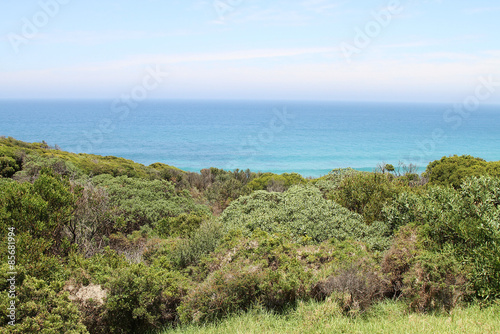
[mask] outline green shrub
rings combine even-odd
[[[279,175],[271,173],[265,173],[257,177],[247,184],[247,188],[251,191],[262,190],[275,191],[282,192],[288,189],[294,185],[303,185],[307,183],[307,180],[303,178],[300,174],[294,173],[286,173]]]
[[[203,216],[192,214],[183,213],[176,217],[172,217],[164,218],[156,223],[155,229],[159,236],[164,237],[175,237],[188,236],[192,234],[195,230],[199,228],[203,221],[207,220],[209,218],[207,216]]]
[[[219,218],[226,231],[242,229],[248,236],[254,231],[259,229],[271,233],[281,233],[290,236],[294,241],[299,241],[304,237],[309,237],[315,242],[320,242],[333,238],[340,240],[352,239],[366,242],[371,248],[382,249],[389,245],[388,229],[383,222],[367,226],[360,215],[352,212],[329,200],[324,199],[320,191],[316,188],[310,186],[306,187],[294,186],[284,193],[271,193],[263,191],[257,191],[248,196],[242,197],[229,206]]]
[[[363,216],[368,224],[377,221],[383,221],[385,218],[383,214],[382,209],[386,204],[392,201],[394,197],[408,189],[408,188],[401,184],[390,174],[372,173],[358,173],[343,178],[339,185],[331,194],[331,199],[338,203],[344,207]]]
[[[311,273],[302,264],[297,249],[298,245],[289,244],[285,238],[261,232],[256,234],[251,238],[239,237],[227,238],[217,251],[204,261],[208,274],[205,280],[190,291],[178,309],[183,323],[212,321],[236,312],[247,310],[257,304],[276,311],[281,311],[294,304],[299,300],[307,298],[310,284]]]
[[[20,167],[16,162],[16,160],[11,157],[5,156],[1,157],[0,158],[0,177],[10,178],[11,177],[20,169]]]
[[[402,194],[387,211],[390,226],[397,228],[413,221],[420,226],[419,232],[426,243],[425,248],[430,251],[452,253],[461,265],[461,271],[471,283],[477,296],[484,299],[491,299],[500,296],[500,234],[499,230],[500,212],[500,179],[491,177],[468,178],[462,185],[460,189],[434,187],[421,194]]]
[[[123,215],[129,231],[135,230],[144,225],[152,226],[162,219],[169,217],[175,217],[183,213],[191,213],[201,215],[210,215],[209,208],[203,205],[196,204],[194,200],[186,190],[178,192],[170,182],[159,180],[149,180],[130,178],[126,176],[117,177],[113,177],[109,175],[100,175],[93,178],[93,182],[98,186],[105,188],[109,196],[111,203],[118,208],[118,214]]]
[[[73,334],[88,333],[82,322],[81,314],[76,306],[69,300],[67,292],[63,291],[64,282],[60,281],[55,281],[49,282],[26,275],[24,270],[17,266],[16,285],[16,317],[14,326],[8,325],[7,306],[11,300],[6,293],[2,293],[0,300],[0,328],[9,328],[8,333],[16,333],[20,334],[31,333],[66,333]],[[2,268],[2,279],[0,286],[0,291],[6,291],[8,285],[6,274],[9,270],[4,265]]]
[[[467,177],[476,176],[484,176],[488,175],[493,176],[500,176],[500,161],[494,162],[487,162],[480,158],[476,158],[468,155],[459,156],[455,155],[448,157],[444,157],[439,160],[434,161],[429,164],[424,174],[424,176],[428,178],[430,184],[435,185],[447,186],[450,185],[456,188],[458,188]]]
[[[142,264],[135,264],[125,268],[117,270],[112,276],[106,286],[109,291],[105,306],[106,312],[105,321],[111,333],[142,333],[153,330],[157,330],[170,324],[174,324],[178,321],[177,308],[190,285],[188,280],[179,273],[146,266]]]
[[[184,268],[190,265],[193,265],[199,262],[202,257],[207,255],[211,252],[215,250],[223,235],[221,225],[215,221],[207,221],[200,226],[189,238],[183,239],[179,242],[177,244],[170,255],[171,260],[174,265],[179,268]]]
[[[384,256],[382,263],[382,271],[386,274],[391,283],[390,294],[394,297],[404,297],[411,309],[422,312],[438,310],[449,311],[470,294],[466,277],[453,253],[443,249],[439,252],[425,250],[426,243],[420,227],[407,225],[400,230],[393,244]]]
[[[44,171],[33,184],[12,182],[3,185],[0,189],[0,232],[5,236],[10,229],[14,230],[17,248],[24,250],[16,254],[17,263],[30,270],[31,275],[38,278],[49,279],[60,274],[62,265],[59,256],[67,254],[71,247],[64,234],[64,230],[71,219],[76,196],[71,190],[68,181]],[[7,250],[7,239],[2,237],[0,245]],[[0,259],[5,259],[6,253],[1,253]]]

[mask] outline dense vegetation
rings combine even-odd
[[[11,272],[15,269],[15,299],[5,293],[0,294],[0,333],[141,333],[184,330],[197,332],[200,324],[211,323],[206,332],[236,331],[232,318],[254,327],[255,332],[280,332],[278,325],[291,332],[323,332],[317,321],[332,329],[363,328],[369,319],[380,318],[392,312],[401,324],[406,313],[413,311],[417,322],[423,314],[437,314],[445,319],[450,311],[473,318],[481,312],[475,305],[497,315],[500,292],[500,162],[489,162],[468,156],[445,157],[430,164],[422,176],[413,173],[411,167],[399,172],[391,165],[382,164],[378,171],[370,173],[339,168],[318,179],[305,179],[297,174],[254,173],[248,170],[226,171],[212,167],[193,174],[159,163],[146,166],[121,158],[69,153],[43,143],[26,143],[10,138],[0,138],[0,190],[1,274],[0,291],[10,290]],[[16,307],[16,326],[9,325],[8,308],[14,300]],[[15,264],[7,257],[15,239]],[[482,327],[485,331],[498,325],[494,321]],[[460,331],[462,327],[455,319],[450,321]]]

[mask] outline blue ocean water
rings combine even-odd
[[[415,164],[422,169],[431,161],[453,154],[468,154],[492,161],[500,160],[500,106],[482,105],[473,110],[442,104],[420,104],[274,101],[191,101],[169,100],[148,101],[135,104],[102,100],[0,100],[0,134],[29,142],[45,141],[52,146],[56,144],[63,150],[124,157],[147,165],[156,162],[161,162],[194,172],[209,167],[232,169],[236,168],[267,172],[297,172],[305,176],[321,176],[334,168],[349,167],[370,171],[380,162],[397,165],[399,161]]]

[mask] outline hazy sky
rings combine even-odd
[[[117,98],[125,94],[147,92],[147,98],[299,99],[458,102],[471,95],[486,81],[491,92],[485,102],[500,104],[500,2],[496,0],[276,0],[56,0],[6,0],[1,3],[0,20],[0,98],[42,97],[47,98]],[[150,73],[157,71],[156,78]]]

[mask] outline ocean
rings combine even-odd
[[[372,170],[382,162],[396,165],[400,162],[416,165],[422,172],[429,162],[445,156],[469,154],[490,161],[500,161],[500,105],[484,105],[474,108],[461,105],[433,104],[370,103],[302,101],[243,101],[159,100],[139,102],[100,100],[0,100],[0,134],[29,142],[46,141],[50,146],[58,145],[62,150],[123,157],[148,165],[155,162],[161,162],[189,171],[196,171],[210,167],[280,173],[296,172],[306,176],[318,177],[335,168],[350,167],[362,170]]]

